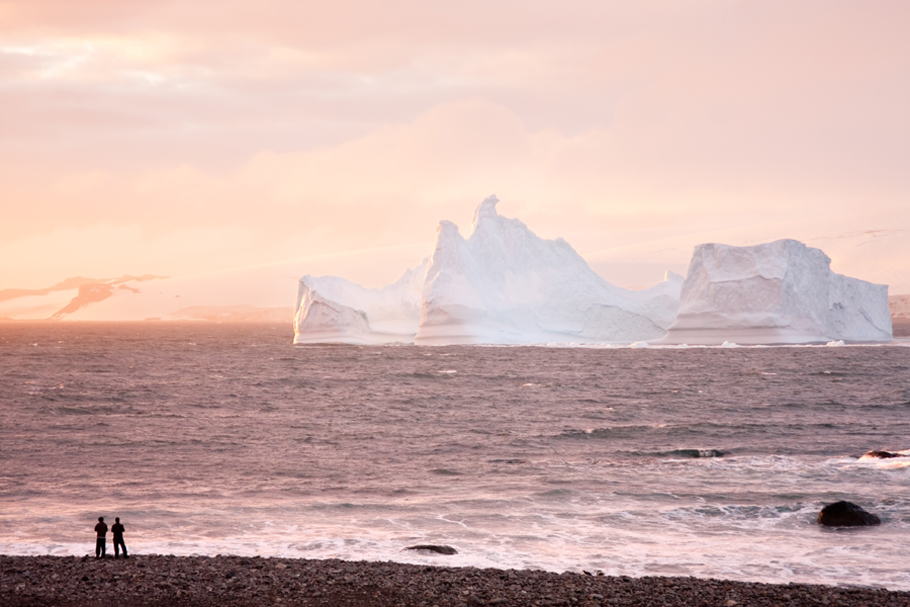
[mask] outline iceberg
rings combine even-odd
[[[361,345],[400,343],[413,343],[419,324],[421,309],[421,292],[426,271],[427,259],[419,265],[407,271],[398,281],[381,288],[366,288],[339,277],[315,277],[307,275],[300,279],[294,318],[295,344],[320,343],[343,343]]]
[[[433,255],[394,283],[378,289],[365,288],[341,278],[304,276],[299,282],[294,327],[296,344],[321,343],[375,344],[412,343],[427,345],[475,344],[600,343],[626,343],[660,338],[675,318],[683,278],[670,272],[664,281],[649,289],[634,292],[612,285],[595,273],[564,239],[548,240],[538,237],[520,220],[502,217],[496,212],[497,197],[489,196],[476,209],[470,237],[462,237],[456,225],[446,220],[439,223]]]
[[[685,279],[669,271],[665,280],[652,288],[636,291],[620,288],[602,279],[566,241],[541,239],[519,220],[500,216],[495,209],[499,199],[491,195],[476,208],[471,232],[465,239],[454,222],[440,221],[433,254],[390,285],[372,290],[337,277],[304,276],[300,279],[294,324],[296,344],[316,343],[449,345],[454,344],[587,344],[623,343],[643,347],[648,344],[737,345],[866,342],[888,341],[893,337],[887,287],[831,272],[829,259],[822,251],[795,240],[781,240],[761,245],[741,247],[707,243],[696,246]]]
[[[675,317],[682,277],[673,274],[652,289],[631,291],[612,285],[595,273],[564,239],[546,240],[538,237],[521,221],[500,216],[496,210],[497,198],[491,195],[476,210],[470,237],[463,239],[454,223],[440,221],[435,249],[427,267],[420,318],[414,343],[427,345],[474,344],[588,343],[627,342],[659,338]]]
[[[678,312],[666,335],[655,343],[676,344],[680,343],[709,345],[730,342],[741,344],[781,344],[824,343],[840,341],[867,342],[889,341],[893,336],[888,301],[888,287],[837,274],[830,270],[830,259],[822,251],[795,240],[785,239],[759,245],[741,247],[718,244],[701,244],[695,248],[681,292]]]

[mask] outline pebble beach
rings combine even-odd
[[[208,557],[185,557],[135,554],[128,559],[42,556],[0,556],[0,605],[6,607],[47,606],[80,607],[115,604],[139,607],[166,606],[212,607],[222,605],[251,607],[270,606],[474,607],[483,605],[524,606],[683,606],[694,607],[777,606],[910,607],[910,593],[868,588],[794,584],[785,585],[674,577],[613,577],[594,574],[410,565],[390,562],[345,561],[222,556]]]

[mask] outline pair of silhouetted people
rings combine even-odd
[[[106,534],[108,531],[108,527],[103,518],[99,516],[98,521],[94,529],[96,533],[96,546],[95,553],[97,559],[106,556]],[[121,547],[124,558],[128,557],[127,549],[123,540],[124,527],[120,522],[119,516],[117,517],[114,524],[110,529],[113,535],[115,558],[119,557]]]

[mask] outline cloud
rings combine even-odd
[[[251,245],[255,238],[251,232],[238,227],[220,227],[178,228],[156,236],[145,234],[139,225],[97,224],[80,229],[59,228],[44,234],[34,234],[0,244],[0,260],[16,260],[16,264],[6,263],[0,264],[0,284],[36,288],[44,286],[48,276],[68,277],[86,274],[85,269],[101,272],[98,276],[118,276],[129,273],[128,268],[149,267],[177,269],[185,273],[199,272],[211,268],[213,258],[220,258],[229,268],[248,264]]]
[[[603,235],[627,229],[650,241],[660,229],[679,235],[786,221],[788,233],[767,232],[770,238],[790,236],[802,224],[813,225],[832,208],[854,205],[853,199],[802,198],[795,209],[791,191],[775,191],[772,184],[763,189],[739,190],[737,181],[718,172],[708,181],[669,165],[657,168],[651,175],[666,175],[678,169],[677,178],[651,182],[641,158],[623,155],[630,145],[608,130],[568,137],[553,128],[529,133],[516,115],[502,106],[477,98],[439,105],[406,125],[383,127],[362,138],[323,149],[301,152],[260,152],[232,173],[216,173],[185,165],[124,175],[98,172],[64,174],[36,193],[65,216],[57,220],[83,228],[60,228],[7,243],[2,258],[28,260],[15,268],[20,277],[56,266],[61,275],[85,273],[88,266],[98,275],[129,273],[181,274],[318,254],[432,241],[437,220],[448,217],[467,229],[472,210],[480,198],[495,191],[503,201],[502,213],[520,217],[544,237],[566,236],[581,231]],[[589,238],[575,243],[582,251],[610,248]],[[109,224],[94,224],[97,217],[108,217]],[[40,208],[35,211],[35,223],[44,215]]]
[[[37,261],[7,256],[0,265],[0,278],[61,264],[51,281],[64,277],[65,258],[103,266],[129,259],[140,265],[123,271],[165,273],[225,267],[234,258],[263,260],[432,240],[434,222],[445,216],[465,226],[478,199],[495,191],[506,214],[521,217],[544,236],[577,234],[594,251],[602,234],[627,242],[628,233],[651,239],[668,230],[709,230],[785,217],[811,223],[813,216],[906,206],[910,183],[904,164],[910,150],[910,41],[903,30],[910,8],[903,2],[740,3],[717,0],[621,2],[526,3],[519,12],[507,2],[378,2],[300,3],[281,0],[205,2],[68,1],[0,2],[0,211],[0,248],[31,252]],[[84,237],[93,232],[134,252],[119,259],[94,253]],[[173,236],[174,256],[162,245]]]

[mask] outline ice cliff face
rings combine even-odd
[[[805,343],[839,340],[862,341],[883,341],[891,339],[891,322],[888,306],[887,287],[833,273],[829,268],[830,260],[821,250],[809,247],[795,240],[780,240],[756,246],[740,247],[716,244],[703,244],[695,248],[682,290],[678,314],[661,343],[717,344],[726,341],[744,344]]]
[[[475,213],[472,234],[465,240],[451,221],[440,222],[434,254],[427,262],[409,271],[395,283],[379,289],[367,289],[340,278],[303,276],[299,285],[295,322],[295,343],[336,343],[501,344],[628,342],[659,338],[674,319],[683,278],[671,273],[666,281],[646,291],[630,291],[611,285],[591,270],[587,263],[563,240],[541,240],[520,221],[499,216],[496,210],[497,199],[493,195],[482,202]]]
[[[453,223],[444,221],[439,224],[436,247],[426,272],[420,321],[415,340],[417,344],[485,343],[492,344],[626,342],[661,337],[674,317],[681,280],[677,276],[648,291],[629,291],[611,285],[591,270],[587,263],[563,239],[545,240],[537,237],[520,221],[499,216],[496,210],[497,198],[492,196],[482,202],[476,211],[471,235],[465,240]]]

